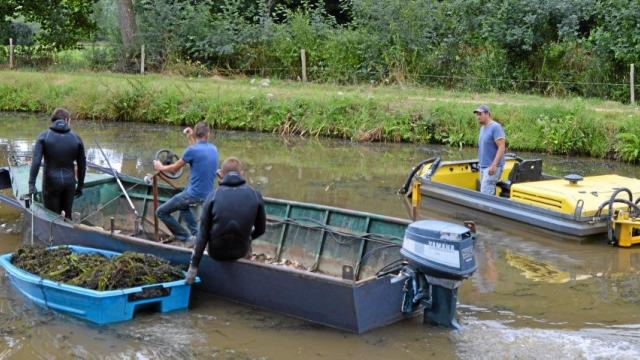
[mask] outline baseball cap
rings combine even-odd
[[[474,114],[477,113],[490,113],[490,110],[488,106],[483,104],[483,105],[478,106],[473,112]]]

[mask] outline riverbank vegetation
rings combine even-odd
[[[576,96],[629,101],[629,64],[640,64],[640,2],[624,0],[444,0],[257,0],[186,1],[182,0],[81,0],[57,2],[56,6],[34,1],[8,0],[0,8],[0,41],[6,45],[11,36],[18,42],[18,65],[59,70],[87,69],[131,72],[139,69],[141,45],[145,45],[147,71],[188,75],[257,76],[294,80],[302,77],[300,49],[305,48],[308,76],[311,81],[339,84],[388,84],[421,85],[466,91],[531,93],[554,96]],[[6,47],[0,47],[0,63],[7,64]]]
[[[488,103],[498,121],[503,124],[508,135],[508,148],[513,151],[539,151],[557,154],[615,157],[630,161],[639,159],[640,113],[636,108],[609,101],[579,99],[557,99],[526,95],[513,95],[494,93],[480,94],[398,86],[343,86],[250,78],[233,80],[217,78],[193,78],[153,75],[143,76],[103,73],[53,73],[0,71],[0,111],[50,112],[56,106],[65,106],[73,111],[76,118],[106,121],[128,121],[191,125],[199,121],[206,121],[217,129],[249,130],[310,137],[321,136],[350,139],[356,141],[383,141],[445,144],[453,147],[476,146],[478,126],[472,111],[480,103]]]

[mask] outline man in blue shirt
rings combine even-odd
[[[154,160],[154,167],[156,171],[176,172],[186,164],[190,165],[190,173],[189,183],[185,190],[174,196],[157,209],[157,215],[171,231],[177,241],[193,243],[198,230],[198,226],[193,214],[189,208],[193,205],[201,205],[213,189],[218,163],[218,152],[216,147],[208,142],[210,130],[207,124],[200,122],[195,127],[192,133],[190,128],[185,129],[185,133],[189,138],[192,144],[185,151],[181,159],[170,165],[163,165],[159,160]],[[176,211],[180,211],[180,217],[189,226],[187,231],[171,214]]]
[[[497,182],[500,178],[502,174],[505,162],[505,134],[501,125],[493,120],[488,105],[480,105],[474,112],[478,121],[481,126],[478,141],[478,156],[480,172],[480,191],[486,194],[495,195]]]

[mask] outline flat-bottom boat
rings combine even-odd
[[[432,301],[425,278],[409,274],[398,275],[403,268],[403,256],[399,253],[409,221],[401,219],[319,205],[265,198],[267,217],[267,232],[252,243],[253,259],[243,259],[233,262],[218,262],[204,255],[200,267],[201,288],[220,297],[270,310],[339,329],[360,333],[400,320],[420,310],[431,311],[431,320],[444,325],[454,325],[456,281],[445,280],[447,290]],[[72,221],[45,209],[40,201],[29,201],[27,183],[30,165],[13,159],[9,168],[0,169],[0,188],[10,188],[13,196],[0,195],[0,200],[24,212],[26,220],[32,220],[31,237],[47,245],[78,245],[118,252],[133,251],[153,254],[178,264],[188,264],[192,251],[179,243],[162,243],[157,236],[163,229],[154,217],[156,207],[181,190],[164,184],[153,185],[144,180],[118,173],[93,165],[94,172],[87,173],[83,195],[75,200]],[[460,249],[436,247],[432,250],[460,255]],[[411,295],[407,297],[406,281],[414,281]],[[464,239],[469,238],[469,230],[456,229]],[[137,211],[137,215],[129,208],[129,198]],[[430,245],[420,247],[422,254]],[[463,278],[469,275],[475,268],[470,268]],[[118,185],[116,175],[123,186]]]
[[[495,196],[479,192],[479,177],[480,171],[477,159],[457,161],[443,161],[439,158],[430,158],[420,163],[411,170],[400,193],[418,193],[426,199],[419,202],[426,213],[446,203],[448,211],[465,213],[465,218],[500,225],[504,223],[515,224],[521,230],[523,225],[536,232],[544,232],[552,237],[583,240],[608,233],[610,242],[623,246],[630,246],[640,241],[637,237],[640,230],[640,221],[632,221],[640,212],[640,180],[617,175],[583,176],[571,174],[562,178],[544,174],[542,159],[521,159],[514,155],[508,155],[503,172],[497,187]],[[614,219],[614,211],[623,211],[626,215]],[[622,232],[620,225],[627,221]]]

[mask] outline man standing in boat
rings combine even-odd
[[[480,191],[485,194],[495,195],[496,189],[496,184],[499,180],[503,172],[505,161],[505,134],[501,125],[492,119],[490,108],[486,105],[481,105],[473,111],[478,121],[481,126],[478,141],[478,156],[480,172]]]
[[[209,126],[203,122],[199,122],[192,131],[188,128],[183,132],[187,136],[191,145],[185,150],[181,159],[170,165],[163,165],[159,160],[154,160],[154,167],[155,171],[176,172],[186,164],[190,164],[190,174],[189,183],[185,190],[174,196],[157,209],[157,215],[165,224],[175,236],[175,240],[189,243],[194,241],[198,230],[198,226],[190,207],[194,205],[201,205],[214,188],[215,176],[218,164],[218,152],[216,147],[208,142],[210,131]],[[184,220],[187,225],[187,230],[170,214],[180,210],[180,218]]]
[[[251,255],[251,241],[264,233],[266,229],[266,214],[263,200],[261,194],[248,185],[242,175],[242,164],[236,157],[230,157],[224,161],[219,175],[221,179],[219,186],[209,197],[203,207],[199,231],[186,278],[187,282],[191,284],[195,279],[204,250],[207,248],[209,256],[215,260],[222,261],[233,261]]]
[[[28,183],[29,191],[33,196],[37,191],[35,184],[42,160],[44,159],[44,170],[42,180],[42,196],[44,207],[60,215],[63,210],[66,218],[71,219],[74,196],[81,196],[86,172],[86,159],[83,142],[70,128],[70,113],[65,109],[59,108],[54,110],[49,128],[41,133],[36,140],[34,150]],[[77,164],[77,181],[75,166]]]

